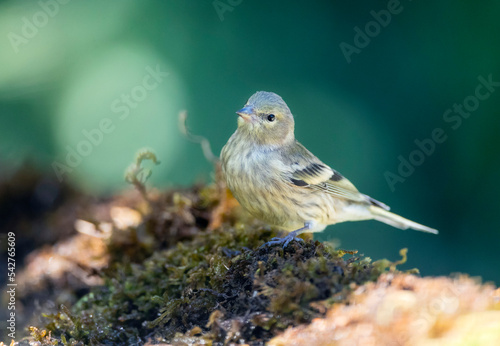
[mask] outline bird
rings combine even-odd
[[[238,110],[237,128],[221,151],[220,157],[222,170],[227,186],[242,207],[252,215],[270,225],[288,233],[286,237],[273,239],[264,245],[282,244],[285,248],[292,240],[302,240],[296,236],[305,232],[321,232],[329,225],[347,221],[377,220],[400,229],[412,229],[429,233],[438,234],[437,230],[415,222],[393,213],[387,205],[359,192],[357,188],[344,176],[320,160],[300,143],[295,137],[294,130],[295,124],[293,115],[284,100],[274,92],[258,91],[250,97],[242,109]]]

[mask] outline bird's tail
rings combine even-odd
[[[369,209],[375,220],[380,221],[397,228],[404,229],[408,229],[408,228],[429,233],[438,234],[437,230],[420,224],[407,219],[402,217],[398,215],[383,209],[377,206],[370,206]]]

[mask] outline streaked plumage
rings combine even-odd
[[[277,94],[260,91],[253,95],[242,110],[238,111],[238,128],[221,151],[221,158],[223,171],[229,188],[235,197],[246,210],[259,219],[286,231],[315,232],[322,231],[326,226],[340,222],[374,219],[402,229],[410,228],[424,232],[437,233],[434,229],[419,224],[389,212],[389,207],[358,191],[354,185],[339,173],[322,162],[294,138],[294,118],[285,102]]]

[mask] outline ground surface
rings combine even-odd
[[[233,343],[285,345],[293,344],[324,345],[398,345],[471,344],[500,345],[500,290],[465,278],[423,278],[396,270],[397,263],[385,260],[373,261],[352,251],[337,250],[333,245],[311,241],[293,242],[285,249],[279,246],[261,247],[264,243],[276,235],[274,231],[244,215],[219,178],[212,184],[164,192],[147,190],[136,181],[137,189],[106,199],[94,199],[40,175],[24,173],[2,183],[0,187],[2,210],[7,207],[12,210],[3,220],[6,227],[17,230],[19,260],[18,279],[18,336],[27,335],[22,344],[35,340],[41,344],[228,344]]]

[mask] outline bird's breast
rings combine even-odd
[[[279,220],[275,220],[277,216],[272,216],[273,210],[285,208],[282,202],[284,191],[286,187],[284,182],[282,181],[279,169],[276,165],[277,159],[274,154],[261,150],[257,147],[238,140],[238,138],[231,138],[222,151],[221,155],[222,167],[228,187],[239,202],[246,209],[253,215],[258,218],[273,224],[280,224]]]
[[[228,187],[243,207],[254,216],[268,223],[279,227],[285,230],[294,230],[303,226],[305,221],[314,220],[321,224],[327,224],[326,220],[335,213],[329,196],[306,187],[295,186],[287,178],[287,170],[292,169],[286,166],[278,152],[267,151],[238,140],[233,136],[223,149],[221,153],[222,166]]]

